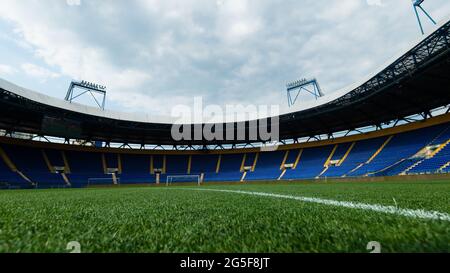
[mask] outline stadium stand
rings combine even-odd
[[[222,181],[227,182],[240,181],[242,177],[241,167],[242,163],[243,155],[241,154],[222,154],[219,165],[215,172],[209,172],[205,173],[205,182],[212,181],[210,182],[217,181]]]
[[[151,170],[151,156],[145,155],[135,155],[125,154],[121,156],[122,158],[122,172],[120,176],[121,183],[128,184],[155,183],[155,177]]]
[[[281,151],[265,152],[245,149],[241,151],[187,152],[183,154],[165,153],[161,151],[153,155],[151,151],[135,153],[117,149],[94,148],[94,151],[81,151],[79,146],[59,144],[59,148],[36,147],[25,141],[29,145],[10,144],[11,138],[1,138],[0,151],[0,188],[28,188],[33,186],[39,188],[81,187],[118,184],[154,184],[158,181],[165,181],[166,177],[172,175],[197,175],[202,177],[204,182],[237,182],[267,180],[291,180],[373,176],[386,176],[410,174],[426,174],[447,172],[450,168],[450,123],[444,123],[402,132],[395,129],[397,133],[376,136],[369,134],[368,137],[360,136],[356,141],[353,137],[345,138],[338,143],[330,143],[326,141],[311,143],[302,147],[287,145]]]
[[[27,188],[31,186],[31,184],[21,176],[17,172],[17,171],[16,167],[11,165],[12,163],[2,148],[1,146],[0,148],[0,154],[2,159],[0,162],[0,181],[2,184],[2,188]]]
[[[442,172],[445,168],[445,166],[449,161],[450,152],[450,148],[448,144],[450,143],[450,128],[446,127],[429,145],[429,147],[435,147],[435,150],[434,150],[424,158],[413,165],[414,166],[407,171],[408,174],[426,174],[438,172]]]
[[[279,178],[281,174],[280,161],[281,163],[284,157],[285,153],[281,151],[277,151],[272,153],[260,153],[257,164],[256,163],[255,169],[251,172],[246,175],[246,180],[250,181],[267,179],[268,180],[275,180]]]
[[[320,147],[308,149],[304,149],[302,153],[300,161],[295,169],[291,169],[287,171],[283,178],[286,179],[303,179],[314,178],[320,175],[324,168],[324,165],[332,149],[332,146],[327,146],[323,147]]]
[[[41,150],[33,148],[15,146],[4,146],[3,149],[10,159],[14,164],[19,171],[32,181],[39,187],[49,188],[50,187],[64,187],[65,183],[60,174],[52,172],[46,164]]]
[[[357,172],[359,168],[369,160],[384,142],[387,139],[384,137],[382,138],[378,138],[366,140],[361,141],[356,143],[349,154],[346,159],[341,165],[332,167],[324,174],[327,177],[359,176],[357,175],[361,172]]]
[[[450,152],[450,148],[446,142],[445,145],[437,154],[430,156],[431,157],[425,159],[418,164],[413,167],[410,171],[407,172],[410,174],[424,174],[434,173],[441,169],[449,160]]]
[[[201,175],[203,173],[215,173],[217,168],[217,163],[219,159],[219,155],[193,155],[192,158],[191,172],[189,174],[197,175]]]
[[[415,131],[394,135],[391,140],[377,156],[374,160],[365,165],[358,170],[357,174],[374,174],[378,171],[383,170],[413,156],[426,146],[444,128],[440,126],[436,126],[422,131]],[[393,176],[402,172],[397,173],[393,173]],[[404,163],[407,164],[408,160]]]
[[[88,186],[92,179],[108,181],[108,179],[111,179],[111,175],[106,174],[104,168],[102,164],[102,157],[100,153],[87,153],[75,151],[67,151],[66,153],[67,157],[70,167],[71,172],[68,176],[71,183],[74,187],[83,187]]]

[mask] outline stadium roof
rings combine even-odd
[[[333,133],[373,125],[378,125],[419,113],[426,113],[435,108],[449,105],[450,98],[450,19],[441,24],[430,34],[414,44],[403,54],[392,59],[383,67],[357,83],[324,97],[309,105],[291,108],[289,112],[280,113],[280,139],[291,139]],[[0,79],[0,129],[60,137],[126,143],[172,145],[201,145],[258,142],[253,140],[239,141],[222,141],[208,142],[204,140],[175,142],[171,136],[172,125],[176,122],[174,118],[112,112],[59,100],[15,85]],[[247,128],[252,125],[246,120]]]

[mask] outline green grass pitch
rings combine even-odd
[[[211,189],[260,192],[380,205],[416,210],[436,211],[450,215],[450,181],[411,181],[405,182],[339,182],[247,184],[231,185],[207,185],[199,188],[208,190],[198,191],[199,187],[135,187],[17,191],[0,191],[0,252],[66,252],[67,242],[79,241],[82,252],[242,252],[369,252],[366,248],[369,241],[377,241],[382,245],[382,252],[450,252],[450,221],[445,220],[423,219],[356,208],[352,208],[273,197],[224,192],[208,191]]]

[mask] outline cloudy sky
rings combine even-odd
[[[72,79],[83,79],[108,86],[108,109],[133,112],[168,114],[172,104],[193,104],[192,96],[202,96],[207,103],[223,104],[248,103],[286,105],[285,83],[296,79],[317,77],[326,94],[348,85],[377,68],[420,36],[410,0],[161,0],[0,0],[0,77],[25,87],[62,99]],[[450,0],[427,0],[423,5],[437,21],[442,20],[450,14]],[[429,30],[433,27],[426,21],[425,28]]]

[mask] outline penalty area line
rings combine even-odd
[[[421,209],[410,209],[400,208],[393,206],[389,206],[374,204],[370,204],[347,201],[341,201],[311,197],[298,196],[269,193],[248,191],[234,190],[205,189],[183,188],[176,188],[179,190],[202,191],[215,192],[228,193],[232,193],[246,195],[294,200],[309,203],[321,204],[325,205],[348,208],[366,210],[403,216],[412,218],[432,220],[450,221],[450,214],[436,211],[429,211]]]

